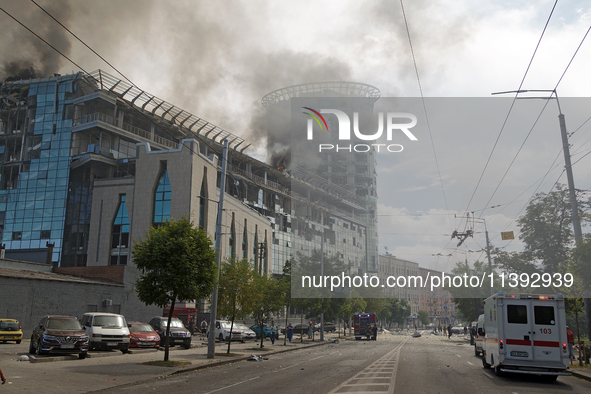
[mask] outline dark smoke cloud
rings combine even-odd
[[[12,20],[3,15],[3,22],[12,28],[4,30],[9,37],[2,47],[0,53],[2,68],[0,72],[0,78],[9,80],[33,78],[50,76],[58,72],[66,60],[60,54]],[[28,2],[9,2],[5,8],[10,13],[37,34],[53,45],[57,49],[66,55],[70,55],[71,45],[69,34],[37,7],[33,4]],[[73,15],[70,2],[61,0],[40,4],[52,15],[58,16],[60,21],[66,25],[70,22]]]

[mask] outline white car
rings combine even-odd
[[[215,337],[221,341],[229,341],[230,337],[231,322],[223,320],[216,320],[215,325],[216,325],[215,332]],[[232,330],[231,340],[244,342],[245,338],[244,337],[243,330],[237,328],[237,323],[234,323]],[[207,335],[209,338],[210,327],[208,330]]]
[[[257,336],[256,333],[243,323],[235,323],[235,328],[241,331],[242,331],[243,337],[244,340],[248,340],[253,339],[251,340],[256,340]]]

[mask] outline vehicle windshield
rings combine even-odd
[[[154,331],[152,327],[150,325],[146,324],[132,324],[129,329],[130,331],[141,332],[152,332]]]
[[[113,316],[99,315],[94,317],[93,326],[98,327],[115,328],[119,328],[127,326],[124,320],[122,316]]]
[[[65,330],[81,330],[82,327],[79,321],[74,319],[48,319],[46,326],[46,329]]]
[[[238,323],[237,325],[235,322],[235,327],[242,330],[251,330],[244,324]]]
[[[231,327],[231,323],[222,322],[221,325],[222,328],[225,329],[230,329]],[[237,326],[238,325],[234,324],[233,328],[237,328]]]
[[[18,331],[19,329],[19,323],[17,322],[2,321],[1,323],[0,321],[0,331]]]
[[[171,324],[171,328],[185,328],[182,322],[178,319],[172,319]],[[163,327],[167,327],[168,321],[163,319],[161,322],[161,326]]]

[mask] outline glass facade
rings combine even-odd
[[[6,121],[8,126],[1,131],[7,135],[2,142],[4,147],[0,199],[0,211],[4,216],[4,227],[2,237],[2,242],[7,250],[29,250],[30,254],[40,249],[46,250],[48,242],[54,245],[51,261],[59,262],[63,249],[63,239],[70,172],[70,144],[72,132],[72,119],[63,119],[72,103],[68,93],[72,93],[76,87],[71,79],[50,82],[34,83],[29,86],[27,98],[28,108],[27,116],[16,109],[10,109]],[[22,122],[11,122],[10,116],[22,117]],[[28,118],[28,125],[23,120]]]
[[[167,171],[163,170],[159,179],[155,193],[154,200],[154,212],[153,223],[155,224],[164,222],[170,220],[171,196],[171,187]]]
[[[120,201],[116,216],[113,222],[111,241],[111,250],[110,265],[126,265],[127,263],[129,252],[129,242],[130,224],[126,204],[126,197],[123,193],[120,197]]]

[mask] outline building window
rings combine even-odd
[[[230,233],[229,240],[229,256],[227,257],[234,258],[235,258],[235,243],[236,237],[235,226],[234,213],[232,213],[232,217]]]
[[[206,230],[207,224],[207,213],[208,209],[207,208],[208,197],[207,188],[207,169],[208,168],[204,167],[204,173],[200,191],[199,214],[199,228]]]
[[[126,265],[129,252],[129,239],[130,225],[127,208],[126,207],[126,197],[123,193],[120,197],[119,205],[116,216],[113,222],[112,229],[110,265]]]
[[[244,224],[243,236],[242,245],[242,257],[243,259],[247,259],[247,251],[248,247],[247,236],[247,219],[245,219]]]
[[[166,166],[164,162],[154,195],[154,211],[153,224],[157,224],[169,221],[170,217],[171,199],[171,187]]]

